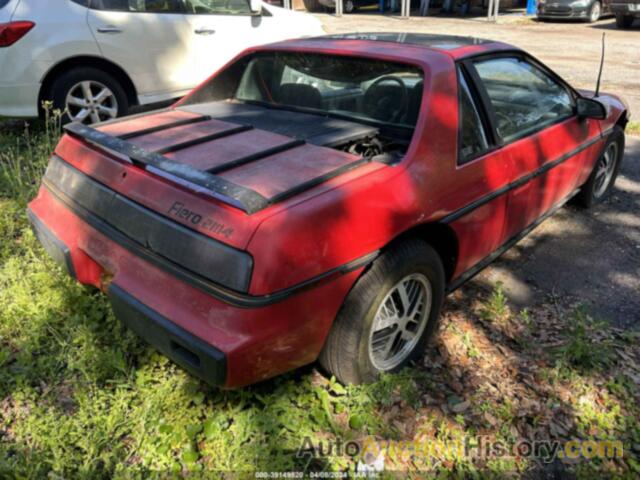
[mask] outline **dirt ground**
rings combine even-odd
[[[621,95],[626,99],[635,115],[634,120],[640,120],[640,21],[636,22],[634,28],[627,30],[618,30],[612,17],[593,24],[574,22],[543,22],[518,14],[502,15],[497,24],[487,22],[486,17],[456,18],[435,16],[429,17],[413,17],[407,19],[370,13],[345,15],[341,18],[326,14],[316,15],[322,22],[327,33],[334,33],[378,31],[393,31],[450,34],[493,39],[510,43],[528,51],[553,69],[576,87],[594,89],[598,71],[601,48],[602,33],[606,32],[606,58],[602,81],[602,90]]]
[[[509,300],[518,308],[530,307],[543,303],[551,303],[563,310],[575,304],[585,304],[595,316],[622,327],[640,328],[640,175],[640,138],[628,138],[625,159],[614,193],[605,203],[587,212],[570,205],[562,209],[473,280],[473,285],[488,288],[502,281]],[[580,23],[544,23],[514,15],[502,16],[498,24],[490,24],[483,18],[464,19],[435,17],[403,19],[375,14],[332,16],[318,15],[329,34],[353,31],[403,31],[465,35],[496,39],[514,44],[532,53],[577,87],[593,89],[596,81],[602,32],[606,32],[606,60],[601,89],[622,95],[640,119],[640,27],[625,31],[616,29],[612,19],[607,19],[592,25]]]

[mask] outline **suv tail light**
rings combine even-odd
[[[13,22],[0,24],[0,48],[10,46],[19,40],[35,26],[35,23],[28,21],[17,21]]]

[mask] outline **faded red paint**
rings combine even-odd
[[[145,171],[66,135],[55,150],[58,156],[115,191],[187,227],[250,253],[255,261],[249,294],[265,295],[296,285],[389,245],[397,237],[419,226],[433,223],[579,147],[612,126],[625,108],[615,97],[601,97],[610,107],[607,121],[571,119],[463,165],[457,166],[458,99],[455,60],[477,52],[514,49],[506,44],[490,43],[443,51],[414,46],[363,41],[299,40],[251,50],[273,49],[371,57],[417,65],[424,70],[424,92],[420,116],[410,148],[398,166],[368,163],[296,196],[251,215],[212,198]],[[42,188],[29,207],[70,249],[79,282],[99,287],[102,273],[113,274],[112,282],[172,321],[226,353],[228,369],[226,387],[236,387],[259,381],[316,360],[340,305],[363,269],[339,276],[271,306],[254,309],[229,306],[140,259],[88,226]],[[604,140],[600,140],[552,170],[450,223],[459,243],[453,281],[583,183],[594,165]],[[271,195],[355,159],[352,155],[323,147],[305,145],[220,174],[226,179]],[[175,160],[203,169],[282,143],[288,138],[255,129],[167,155]],[[158,149],[234,126],[226,122],[215,120],[157,132],[130,140],[143,148]],[[187,118],[191,114],[172,110],[101,127],[114,136]],[[172,217],[170,210],[176,202],[231,229],[227,235],[190,224],[189,219]]]

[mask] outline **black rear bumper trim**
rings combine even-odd
[[[202,277],[232,290],[246,292],[249,286],[253,264],[253,259],[248,253],[234,248],[217,240],[185,227],[127,198],[93,179],[64,161],[55,155],[50,161],[43,182],[45,186],[59,197],[66,197],[140,246]]]
[[[174,276],[178,279],[208,294],[225,303],[242,308],[262,308],[283,301],[291,296],[316,286],[321,283],[366,266],[375,260],[379,254],[379,250],[372,252],[347,263],[343,264],[295,285],[272,293],[258,296],[236,292],[212,282],[153,252],[134,241],[80,205],[71,198],[48,183],[44,182],[45,188],[76,215],[100,233],[137,256]]]
[[[107,293],[112,305],[115,316],[145,341],[186,370],[211,385],[218,386],[225,383],[227,371],[226,357],[224,353],[171,321],[135,298],[116,284],[112,284]]]
[[[73,264],[69,248],[40,220],[29,207],[27,213],[33,232],[45,250],[54,260],[57,263],[63,267],[72,278],[77,278]]]

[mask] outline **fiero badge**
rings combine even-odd
[[[233,234],[233,229],[209,217],[204,217],[196,212],[185,207],[184,203],[178,202],[174,202],[172,206],[168,209],[168,214],[191,224],[228,238]]]

